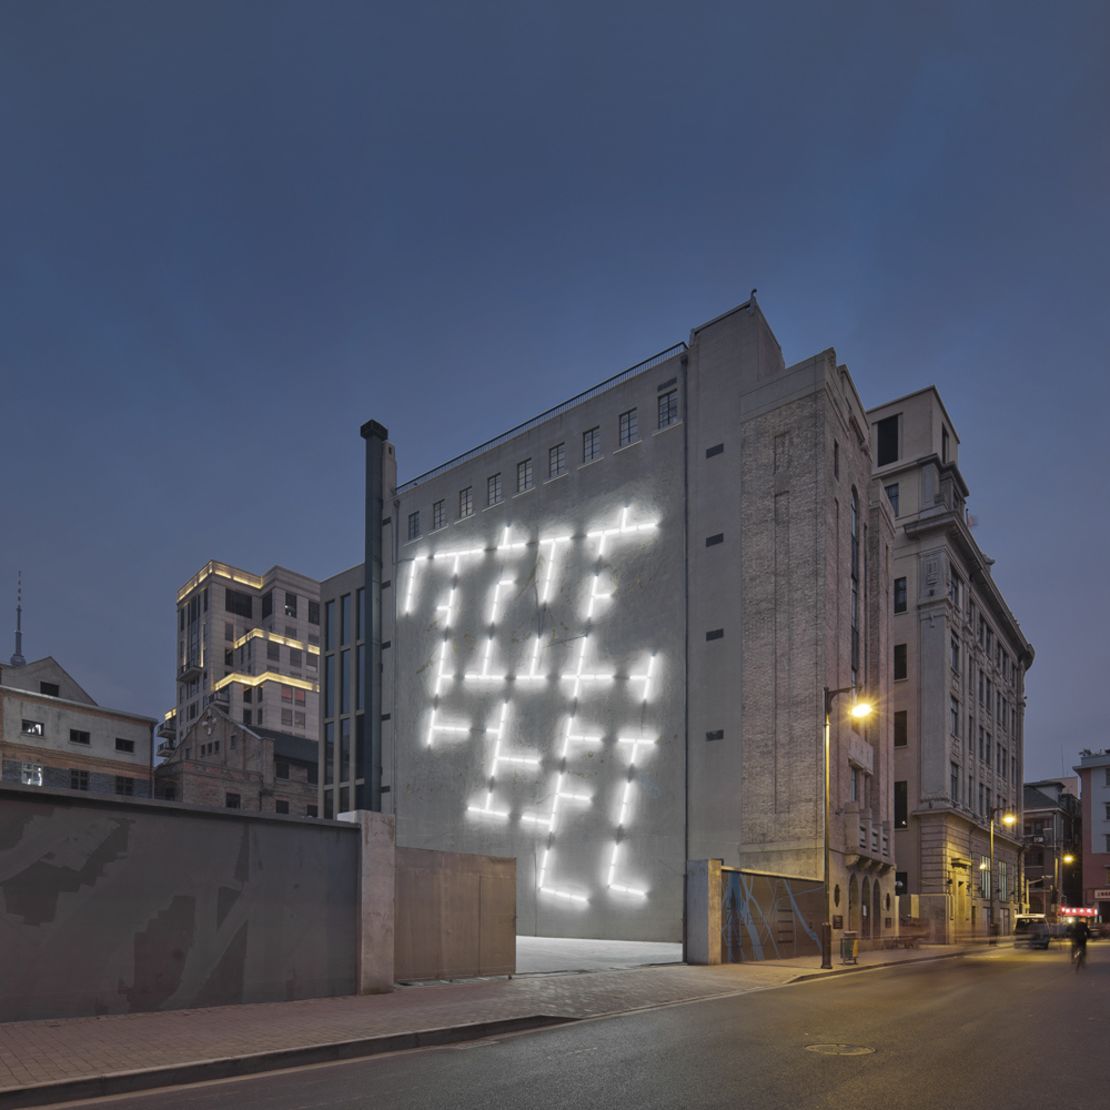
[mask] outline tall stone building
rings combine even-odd
[[[1020,876],[1024,693],[1024,677],[1034,654],[992,576],[993,561],[982,553],[972,533],[965,505],[969,491],[958,465],[959,438],[936,388],[930,387],[869,411],[876,477],[896,518],[892,596],[892,704],[894,723],[894,816],[899,887],[905,911],[928,922],[935,939],[945,941],[988,933],[991,907],[990,828],[995,823],[995,881],[1000,931],[1008,932],[1021,901]]]
[[[1082,905],[1081,850],[1082,827],[1078,777],[1068,777],[1023,784],[1023,821],[1024,869],[1027,907],[1030,912],[1045,914],[1050,920],[1056,920],[1058,907]]]
[[[847,371],[831,349],[789,366],[754,299],[692,331],[689,342],[677,345],[428,473],[397,487],[393,450],[381,425],[367,424],[368,560],[322,585],[325,614],[320,795],[323,815],[376,802],[379,741],[382,806],[396,815],[399,843],[516,857],[519,931],[544,935],[678,940],[682,935],[684,870],[688,858],[720,857],[728,865],[820,881],[823,870],[823,690],[865,686],[882,711],[866,725],[848,721],[849,694],[836,701],[831,733],[833,923],[871,933],[893,926],[891,726],[888,705],[891,510],[874,482],[866,416]]]
[[[1081,780],[1082,826],[1082,906],[1096,908],[1102,923],[1110,922],[1110,748],[1099,751],[1087,749],[1080,752],[1080,763],[1074,768]]]
[[[220,706],[236,721],[280,730],[316,741],[319,722],[319,582],[277,565],[260,576],[220,562],[207,562],[177,593],[176,630],[177,705],[165,715],[158,734],[166,740],[159,754],[168,754],[212,702]]]

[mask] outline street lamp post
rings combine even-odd
[[[990,869],[989,874],[990,892],[990,930],[989,945],[996,945],[999,930],[997,917],[998,909],[998,887],[996,877],[995,848],[995,839],[994,832],[996,815],[1002,814],[1001,821],[1004,826],[1009,827],[1015,824],[1017,819],[1013,813],[1005,811],[1005,807],[993,807],[990,814]]]
[[[850,715],[859,721],[870,716],[874,708],[870,702],[859,700],[856,687],[849,687],[832,690],[825,686],[824,691],[823,765],[824,773],[823,832],[823,880],[824,920],[821,926],[821,969],[831,969],[832,935],[832,919],[830,889],[830,736],[832,705],[838,695],[845,693],[854,693],[857,699],[850,710]]]

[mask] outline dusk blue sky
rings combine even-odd
[[[17,567],[24,570],[26,656],[55,655],[101,703],[156,715],[173,703],[175,589],[212,557],[260,572],[276,562],[320,578],[361,560],[361,422],[373,417],[390,427],[402,478],[413,476],[676,341],[756,288],[789,363],[834,346],[869,406],[935,383],[957,426],[977,537],[1038,656],[1028,679],[1026,778],[1069,772],[1080,747],[1110,747],[1106,691],[1110,286],[1110,7],[1105,2],[860,4],[367,2],[8,0],[0,7],[0,362],[4,509],[0,552],[1,656],[10,655]]]

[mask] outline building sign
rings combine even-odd
[[[1098,901],[1106,901],[1110,900],[1110,888],[1101,888],[1093,890],[1093,900]]]
[[[1061,906],[1058,911],[1058,916],[1063,917],[1096,917],[1098,912],[1096,909],[1084,907],[1071,907]]]

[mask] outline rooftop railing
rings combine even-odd
[[[638,373],[645,371],[686,351],[687,343],[680,342],[626,369],[596,385],[497,436],[398,486],[396,493],[401,494],[446,471],[499,445],[552,418],[559,415],[612,388]]]

